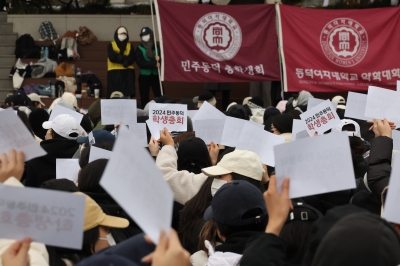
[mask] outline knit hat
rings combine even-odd
[[[242,105],[247,105],[249,100],[253,99],[251,98],[253,97],[248,97],[244,98],[244,99],[242,103]]]
[[[197,167],[199,172],[201,167],[197,164],[200,162],[206,161],[206,160],[209,156],[207,146],[203,140],[197,137],[189,137],[179,143],[179,147],[177,152],[178,158],[178,162],[184,163],[186,164],[190,164],[194,167]],[[193,172],[188,169],[184,169],[190,172]]]
[[[199,96],[198,101],[197,107],[200,108],[202,104],[206,101],[211,104],[211,105],[216,106],[217,101],[216,100],[214,96],[211,92],[207,91],[206,91]]]
[[[264,102],[261,97],[257,96],[253,97],[249,100],[247,105],[251,108],[255,109],[259,109],[263,108],[264,104]]]
[[[293,122],[293,117],[288,114],[284,113],[286,114],[281,114],[274,117],[272,121],[272,124],[281,134],[286,133],[290,133],[292,132]]]
[[[273,117],[277,115],[280,115],[281,114],[280,110],[276,109],[278,108],[272,107],[268,107],[264,112],[263,120],[264,122],[264,126],[265,124],[268,119],[268,118]]]

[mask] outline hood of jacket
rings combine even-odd
[[[293,101],[293,105],[294,107],[299,106],[304,106],[308,104],[308,100],[309,98],[313,98],[313,95],[309,92],[304,90],[300,92],[298,97],[297,99],[297,103],[295,106],[295,101]]]
[[[379,265],[391,265],[395,266],[400,264],[400,236],[389,223],[382,219],[378,216],[371,213],[357,213],[348,216],[342,219],[331,228],[322,241],[318,249],[313,262],[312,266],[355,265],[372,266]]]
[[[53,139],[49,140],[45,140],[40,143],[41,147],[47,152],[47,154],[41,158],[51,163],[55,164],[57,158],[65,158],[67,159],[72,158],[75,153],[79,148],[79,144],[74,140],[64,139]]]

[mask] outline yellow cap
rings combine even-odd
[[[127,219],[114,216],[110,216],[105,214],[99,205],[91,198],[85,194],[81,192],[75,192],[74,194],[84,195],[86,198],[85,216],[84,223],[84,231],[86,231],[96,227],[100,225],[107,227],[114,228],[125,228],[129,226],[129,222]]]

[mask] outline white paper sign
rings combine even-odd
[[[8,108],[0,112],[0,119],[1,123],[0,128],[0,154],[7,153],[12,149],[19,151],[23,151],[25,155],[25,161],[28,161],[34,158],[46,155],[46,153],[35,140],[32,135],[20,119],[16,117],[12,108]]]
[[[95,140],[93,133],[93,131],[91,131],[88,135],[88,139],[90,146],[91,146],[96,143]]]
[[[314,107],[326,101],[321,99],[311,97],[308,99],[307,110],[311,110]],[[337,108],[337,104],[332,102],[333,107],[334,105],[334,110],[338,109]]]
[[[340,119],[335,110],[330,100],[327,100],[322,103],[305,112],[302,114],[300,114],[301,120],[305,121],[306,125],[306,130],[310,136],[314,136],[314,132],[318,132],[318,135],[322,135],[326,131],[334,127],[340,123]]]
[[[157,125],[153,125],[155,124],[149,122],[149,120],[146,120],[146,123],[148,127],[152,137],[157,140],[161,139],[160,138],[160,131],[161,131]]]
[[[126,128],[122,128],[114,146],[114,151],[108,163],[104,173],[100,181],[100,185],[106,190],[152,240],[157,245],[160,232],[162,229],[168,233],[171,227],[173,203],[173,193],[171,189],[164,179],[162,174],[155,164],[154,160],[147,151],[143,149],[136,139]]]
[[[273,149],[274,146],[284,143],[285,138],[271,133],[264,130],[256,126],[249,122],[246,122],[244,126],[236,148],[239,149],[252,151],[258,155],[261,159],[263,163],[270,166],[274,166],[275,164]]]
[[[384,212],[383,217],[390,222],[400,224],[400,213],[398,209],[400,202],[400,156],[395,156],[394,160],[392,164],[392,169],[389,181],[389,186],[387,195],[384,208]]]
[[[111,157],[112,151],[107,150],[103,149],[93,146],[91,146],[90,151],[89,159],[89,163],[96,160],[101,159],[108,159]],[[121,128],[120,126],[120,128],[119,131]]]
[[[393,150],[397,150],[400,151],[400,131],[394,130],[392,132],[393,146]]]
[[[306,130],[306,125],[304,121],[302,120],[295,119],[293,120],[292,131],[292,141],[296,140],[297,138],[297,134],[302,131]]]
[[[307,134],[307,130],[303,130],[301,131],[297,133],[296,132],[295,140],[296,140],[309,137],[308,132]]]
[[[101,100],[101,111],[102,125],[113,125],[122,123],[128,125],[132,125],[137,123],[137,105],[136,100],[130,99],[108,99],[104,100]]]
[[[400,80],[397,80],[397,82],[396,91],[400,91]]]
[[[221,139],[221,143],[220,144],[232,147],[236,147],[239,141],[240,136],[244,126],[246,122],[245,120],[231,117],[227,116],[225,120],[225,122]]]
[[[196,113],[192,120],[198,120],[217,119],[225,119],[226,116],[215,107],[207,102],[205,101],[201,106],[199,110]]]
[[[56,179],[67,179],[77,183],[78,175],[80,170],[79,159],[56,159]]]
[[[216,144],[221,144],[221,140],[224,128],[224,125],[225,119],[210,119],[206,120],[194,120],[193,123],[193,129],[195,133],[196,137],[198,137],[202,139],[207,145],[213,142]]]
[[[77,112],[70,109],[57,104],[56,103],[53,108],[49,118],[49,121],[51,121],[56,117],[59,115],[64,114],[70,115],[75,118],[78,122],[80,124],[82,120],[83,116],[83,115]]]
[[[367,120],[372,120],[371,118],[364,116],[365,112],[367,100],[367,94],[358,93],[352,92],[348,92],[348,96],[347,98],[345,114],[344,116],[346,117],[369,121]]]
[[[275,159],[276,163],[275,168],[276,175],[279,189],[285,177],[290,177],[290,198],[295,198],[325,193],[355,188],[356,186],[350,148],[349,139],[346,133],[338,133],[336,134],[328,134],[321,136],[302,139],[274,147]]]
[[[149,103],[149,123],[154,124],[154,128],[156,125],[161,131],[165,127],[170,131],[176,131],[181,132],[179,131],[187,132],[187,105],[181,104],[167,104]]]
[[[147,136],[146,123],[136,123],[138,124],[129,127],[129,129],[134,135],[138,141],[141,145],[141,147],[147,147],[148,145],[147,140]]]
[[[377,119],[382,119],[387,118],[387,120],[395,122],[398,126],[400,123],[400,104],[399,106],[400,98],[400,92],[390,90],[372,86],[369,86],[366,105],[365,114],[366,117],[371,117]]]
[[[193,118],[197,112],[199,110],[188,110],[188,115],[192,120]]]
[[[33,241],[43,243],[47,245],[76,249],[80,250],[82,247],[85,209],[85,196],[65,192],[42,189],[23,187],[18,187],[0,184],[0,211],[1,215],[0,238],[20,240],[27,236],[31,237]]]

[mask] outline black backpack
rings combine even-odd
[[[16,46],[14,54],[15,54],[16,58],[40,58],[40,47],[35,45],[34,40],[29,34],[24,34],[18,38],[16,42]]]

